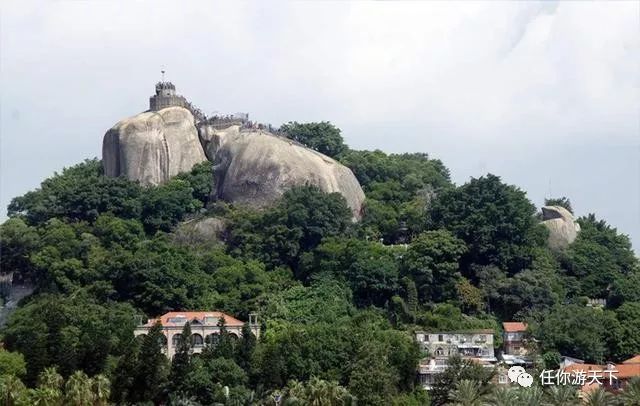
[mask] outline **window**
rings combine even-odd
[[[194,347],[202,347],[203,345],[203,338],[200,334],[194,333],[196,334],[192,334],[192,343]]]
[[[187,320],[185,316],[177,316],[168,319],[169,323],[178,324],[185,324]]]
[[[205,339],[206,344],[214,346],[219,342],[219,334],[215,333],[213,333],[206,336]]]
[[[499,375],[499,376],[498,380],[500,384],[506,384],[508,382],[507,377],[506,375]]]
[[[174,347],[178,346],[182,339],[182,338],[181,334],[177,333],[172,336],[172,346]]]
[[[438,335],[438,340],[439,342],[443,342],[444,340],[444,338],[442,334]]]
[[[443,356],[444,354],[444,350],[441,348],[437,348],[435,352],[435,355],[438,356]]]
[[[212,325],[217,325],[218,321],[218,319],[217,317],[207,316],[209,317],[205,317],[204,320],[205,324]]]

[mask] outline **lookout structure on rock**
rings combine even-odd
[[[155,86],[155,95],[152,95],[149,100],[149,111],[158,111],[170,107],[182,107],[188,109],[192,114],[196,122],[205,121],[206,117],[201,110],[196,107],[183,96],[176,93],[176,87],[171,81],[165,81],[164,75],[166,71],[162,70],[162,79]]]
[[[150,97],[150,111],[157,111],[165,108],[174,106],[187,107],[187,100],[182,96],[176,94],[176,89],[173,83],[166,81],[160,81],[155,86],[155,95]]]

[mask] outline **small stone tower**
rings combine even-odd
[[[187,107],[187,101],[183,96],[177,95],[174,84],[167,81],[160,81],[155,86],[155,95],[150,97],[150,111],[157,111],[167,107],[176,106],[183,107]]]

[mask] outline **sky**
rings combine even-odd
[[[631,237],[637,253],[640,245],[640,1],[597,2],[463,2],[318,2],[77,1],[3,1],[0,5],[0,213],[3,219],[10,199],[37,187],[42,180],[65,167],[101,155],[102,136],[117,121],[145,110],[162,68],[180,92],[206,113],[249,112],[252,120],[277,125],[290,121],[306,122],[328,120],[340,128],[349,147],[397,152],[425,152],[445,163],[457,185],[490,172],[521,188],[539,208],[547,197],[569,196],[577,215],[593,213]]]

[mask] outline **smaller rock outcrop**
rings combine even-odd
[[[544,206],[542,209],[542,223],[548,228],[549,232],[548,244],[550,248],[557,251],[565,248],[575,240],[580,229],[580,225],[576,222],[574,217],[568,210],[561,206]]]
[[[189,245],[206,243],[211,242],[218,242],[222,241],[227,228],[227,225],[224,219],[213,217],[204,217],[206,218],[194,219],[180,224],[174,233],[174,240],[179,243]]]

